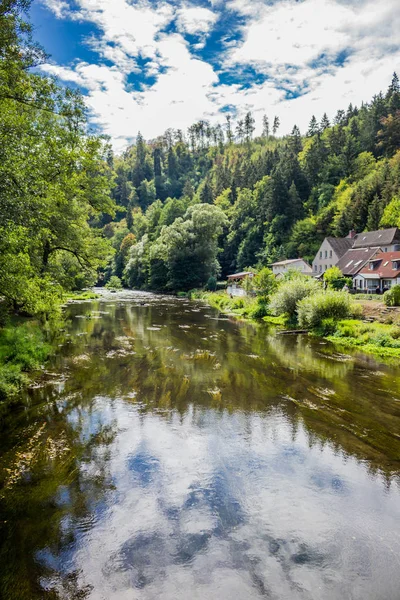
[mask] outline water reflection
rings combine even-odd
[[[1,583],[5,599],[61,598],[122,599],[240,598],[398,600],[400,541],[400,494],[397,477],[400,453],[399,371],[367,359],[354,359],[304,338],[275,337],[268,329],[220,319],[208,308],[170,299],[141,296],[134,300],[109,300],[72,306],[64,343],[52,366],[51,383],[32,391],[24,411],[9,419],[10,435],[2,438],[3,466],[13,469],[17,437],[27,440],[16,447],[21,451],[44,421],[39,454],[21,478],[10,484],[5,474]],[[49,456],[49,439],[65,441],[64,451]]]

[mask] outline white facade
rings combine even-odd
[[[283,274],[293,269],[297,270],[306,275],[312,275],[312,270],[309,264],[302,259],[294,259],[292,260],[282,261],[272,264],[272,268],[273,274],[277,277],[283,276]]]
[[[312,275],[317,276],[323,273],[328,269],[336,265],[340,258],[335,252],[327,239],[325,239],[322,244],[313,262],[312,267]]]
[[[370,274],[358,274],[353,280],[353,284],[354,288],[360,291],[364,292],[375,293],[378,285],[381,289],[385,287],[389,289],[395,285],[400,285],[400,277],[388,278],[381,278],[378,273],[372,273]]]

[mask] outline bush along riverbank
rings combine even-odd
[[[363,306],[354,301],[348,292],[336,290],[329,286],[325,290],[322,283],[294,272],[289,272],[280,282],[268,280],[266,268],[256,277],[251,285],[251,295],[243,297],[231,297],[225,292],[194,291],[189,297],[200,299],[224,313],[248,320],[263,321],[290,331],[300,329],[314,336],[323,338],[342,347],[356,349],[384,358],[400,358],[400,315],[396,315],[390,323],[369,322],[363,321]],[[389,298],[391,304],[393,294]],[[385,298],[387,305],[389,300]]]
[[[18,319],[13,319],[0,330],[0,419],[4,406],[30,382],[29,374],[40,369],[52,352],[51,335],[50,329],[36,320]]]
[[[37,373],[41,371],[52,354],[64,325],[61,308],[63,302],[92,300],[98,298],[98,294],[91,291],[65,293],[44,312],[34,316],[13,315],[4,302],[0,316],[0,419],[6,407],[15,402],[18,394],[31,383]]]

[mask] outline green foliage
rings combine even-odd
[[[386,306],[400,306],[400,285],[396,285],[386,292],[385,293],[383,298]]]
[[[283,282],[275,293],[271,296],[270,303],[270,309],[272,313],[277,316],[282,315],[287,315],[292,320],[297,317],[298,303],[306,297],[316,293],[321,289],[320,283],[311,277],[305,278],[303,277]]]
[[[320,291],[305,298],[299,301],[297,306],[298,322],[301,327],[316,329],[322,326],[326,329],[331,324],[325,320],[337,321],[348,318],[352,315],[352,303],[349,294],[345,292],[327,291]]]
[[[113,275],[107,283],[105,287],[108,289],[113,290],[118,290],[122,289],[122,283],[119,277]]]
[[[27,383],[27,373],[40,367],[50,354],[51,350],[51,346],[46,342],[43,332],[38,323],[32,322],[27,322],[22,324],[9,325],[0,330],[0,401],[5,399],[20,390],[21,386]]]
[[[350,289],[352,285],[352,279],[350,278],[343,277],[343,274],[337,266],[333,266],[325,271],[323,278],[326,283],[328,288],[332,290],[338,290],[336,291],[342,290],[346,285]]]
[[[276,278],[271,269],[265,267],[257,273],[254,279],[254,288],[257,294],[266,298],[267,298],[276,290],[277,286],[277,282]]]
[[[206,288],[207,290],[212,292],[217,290],[217,281],[215,277],[213,276],[211,276],[208,280],[206,286]]]
[[[110,196],[113,175],[107,160],[110,147],[101,139],[86,132],[86,112],[80,92],[58,86],[54,80],[40,75],[38,71],[30,68],[45,60],[45,55],[30,39],[30,27],[24,20],[24,11],[31,3],[11,0],[0,10],[1,62],[0,69],[0,294],[7,299],[12,309],[32,314],[46,314],[60,298],[60,287],[68,288],[80,287],[93,282],[98,267],[106,262],[111,249],[100,231],[90,225],[104,213],[114,214],[114,206]]]
[[[187,290],[205,285],[209,278],[217,275],[220,269],[217,258],[218,250],[218,238],[226,221],[226,217],[220,208],[207,204],[196,204],[188,208],[183,218],[178,218],[170,225],[162,228],[160,236],[152,243],[147,236],[143,237],[141,242],[132,247],[130,254],[130,258],[125,271],[125,279],[131,287],[150,287],[154,289]]]
[[[344,320],[337,323],[335,333],[327,338],[331,341],[347,348],[358,348],[365,352],[385,357],[393,357],[400,358],[400,328],[396,325],[391,325],[383,324],[378,322],[368,323],[356,320]]]
[[[251,319],[257,320],[262,319],[268,315],[269,313],[269,307],[267,301],[264,297],[260,297],[257,299],[257,303],[254,308],[250,311],[249,315]]]

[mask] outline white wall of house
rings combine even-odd
[[[358,274],[353,281],[353,285],[357,290],[375,292],[377,285],[379,284],[381,288],[385,287],[389,288],[395,285],[400,285],[400,277],[387,279],[389,278],[380,279],[379,274],[364,275]]]
[[[339,258],[334,251],[327,239],[326,238],[322,243],[318,252],[313,262],[312,267],[313,275],[316,276],[324,272],[331,267],[336,265],[339,260]]]
[[[303,259],[299,259],[298,261],[285,264],[272,265],[272,271],[275,276],[281,276],[285,273],[292,269],[295,269],[307,275],[311,275],[312,273],[310,267]]]
[[[247,292],[242,288],[234,284],[227,287],[227,292],[230,296],[239,297],[243,297],[247,296]]]

